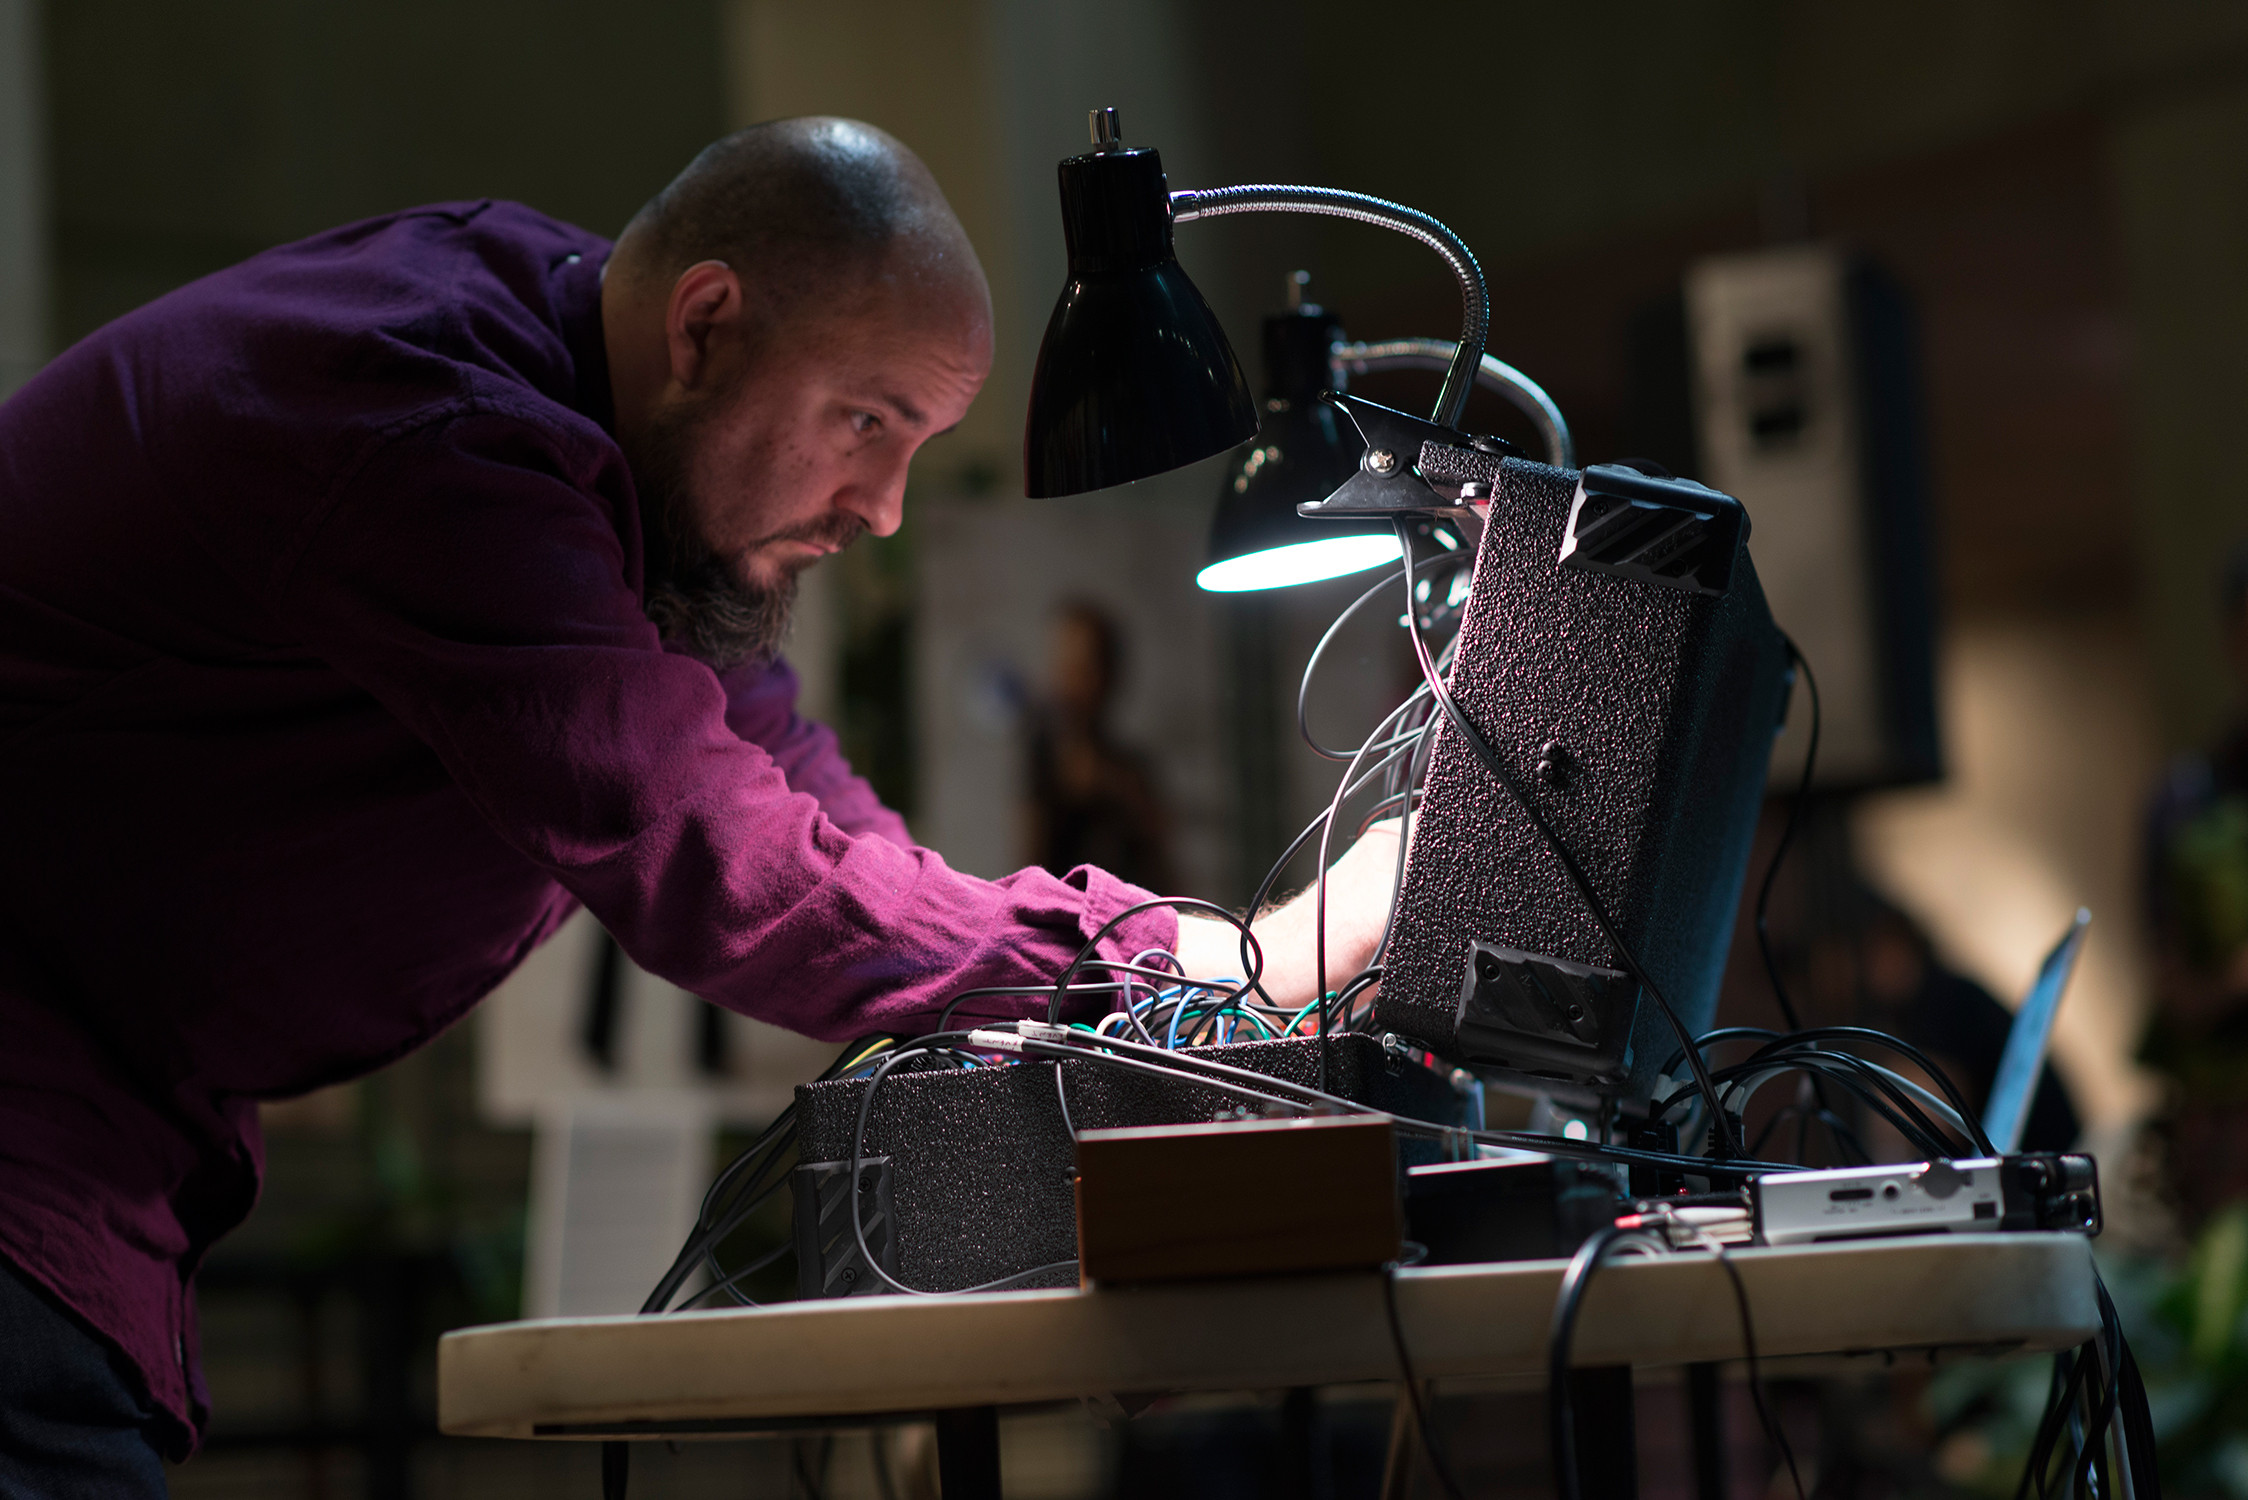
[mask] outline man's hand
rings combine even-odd
[[[1374,825],[1329,869],[1327,881],[1326,974],[1329,990],[1338,989],[1369,964],[1381,939],[1391,905],[1398,860],[1399,822],[1390,820]],[[1312,1004],[1317,986],[1317,917],[1314,887],[1253,921],[1252,929],[1264,953],[1263,986],[1277,1004],[1293,1010]],[[1243,976],[1240,933],[1228,923],[1190,913],[1181,915],[1176,950],[1188,977],[1210,979]]]

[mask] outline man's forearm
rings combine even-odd
[[[1326,988],[1334,990],[1370,964],[1388,919],[1396,870],[1398,824],[1385,821],[1362,836],[1328,872],[1324,929]],[[1251,925],[1263,957],[1262,985],[1278,1004],[1291,1009],[1309,1005],[1319,990],[1321,924],[1316,886],[1257,917]],[[1182,913],[1176,950],[1188,977],[1211,980],[1246,977],[1240,929],[1218,919]]]

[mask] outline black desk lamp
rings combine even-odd
[[[1307,274],[1298,270],[1289,277],[1289,311],[1264,318],[1265,399],[1256,436],[1236,453],[1222,479],[1210,535],[1208,564],[1196,577],[1206,591],[1228,593],[1273,589],[1343,576],[1395,561],[1399,546],[1393,525],[1378,519],[1347,522],[1305,520],[1296,511],[1300,503],[1322,499],[1346,483],[1356,471],[1365,445],[1349,441],[1335,409],[1321,400],[1322,393],[1341,384],[1330,355],[1343,336],[1339,321],[1319,305],[1301,300]]]
[[[1036,498],[1069,495],[1137,480],[1215,455],[1256,435],[1257,415],[1246,380],[1217,320],[1178,264],[1173,249],[1173,227],[1196,219],[1243,212],[1294,211],[1343,217],[1392,229],[1419,239],[1441,255],[1459,282],[1463,303],[1462,331],[1429,424],[1381,423],[1381,436],[1366,430],[1364,403],[1338,402],[1370,442],[1359,477],[1370,480],[1303,512],[1376,516],[1429,508],[1428,488],[1416,482],[1392,492],[1386,481],[1406,477],[1412,462],[1381,441],[1403,442],[1421,427],[1465,445],[1466,437],[1454,431],[1475,379],[1488,325],[1488,299],[1480,269],[1459,236],[1428,215],[1378,198],[1317,186],[1261,185],[1169,193],[1157,151],[1122,147],[1116,110],[1091,111],[1093,151],[1060,162],[1059,181],[1070,274],[1049,324],[1034,372],[1025,443],[1026,494]]]
[[[1266,390],[1259,430],[1225,470],[1211,527],[1207,564],[1197,576],[1198,585],[1211,593],[1268,590],[1347,576],[1397,559],[1395,527],[1386,520],[1306,519],[1297,507],[1326,499],[1354,475],[1367,445],[1341,429],[1336,406],[1321,399],[1323,391],[1346,391],[1349,376],[1404,369],[1445,371],[1458,353],[1453,341],[1419,338],[1368,343],[1348,342],[1336,314],[1302,298],[1309,274],[1299,270],[1288,277],[1289,310],[1263,320]],[[1504,395],[1532,421],[1543,439],[1547,462],[1561,468],[1575,467],[1573,441],[1560,410],[1540,386],[1487,353],[1479,361],[1475,384]]]

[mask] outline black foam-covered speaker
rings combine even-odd
[[[1057,1097],[1056,1068],[1067,1092],[1069,1122],[1076,1130],[1206,1122],[1239,1112],[1241,1099],[1183,1078],[1155,1077],[1080,1060],[959,1069],[933,1058],[920,1070],[901,1067],[884,1081],[869,1113],[861,1151],[889,1162],[882,1209],[894,1204],[894,1275],[916,1289],[957,1290],[1047,1266],[1061,1267],[1019,1283],[1025,1286],[1075,1285],[1074,1145]],[[1356,1103],[1449,1127],[1469,1120],[1469,1100],[1449,1079],[1361,1034],[1329,1038],[1326,1088]],[[849,1163],[868,1084],[855,1078],[799,1086],[800,1160],[809,1163]],[[1320,1081],[1318,1043],[1308,1037],[1186,1048],[1192,1055],[1305,1085]],[[1425,1137],[1405,1137],[1399,1151],[1406,1166],[1441,1159],[1436,1145]],[[824,1265],[820,1277],[807,1279],[807,1291],[838,1296],[867,1286],[864,1280],[845,1286]],[[847,1164],[830,1175],[848,1179]]]
[[[1458,703],[1581,866],[1625,942],[1692,1032],[1706,1030],[1713,1014],[1774,738],[1786,704],[1789,661],[1745,549],[1746,525],[1726,539],[1738,507],[1717,495],[1697,521],[1691,485],[1675,514],[1634,492],[1660,489],[1623,474],[1603,499],[1599,478],[1510,458],[1487,464],[1493,493],[1448,682]],[[1509,793],[1448,723],[1438,730],[1375,1013],[1380,1024],[1490,1078],[1575,1101],[1643,1104],[1677,1040],[1601,930],[1561,863]],[[1663,564],[1688,544],[1706,549],[1683,567]],[[1616,537],[1634,515],[1643,518],[1639,543]]]

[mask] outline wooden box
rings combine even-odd
[[[1398,1258],[1403,1237],[1396,1138],[1388,1118],[1326,1116],[1302,1119],[1088,1130],[1076,1135],[1078,1247],[1084,1281],[1107,1284],[1372,1269]]]

